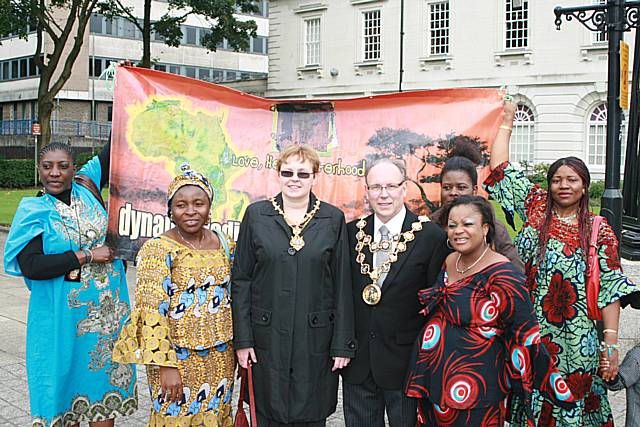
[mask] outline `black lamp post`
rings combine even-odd
[[[605,4],[599,4],[564,8],[559,6],[554,9],[556,26],[559,31],[563,15],[568,22],[575,18],[582,24],[591,31],[606,32],[608,39],[608,79],[607,112],[606,165],[605,172],[605,189],[602,197],[601,214],[607,218],[620,241],[621,237],[623,208],[623,196],[620,190],[621,128],[622,111],[619,105],[620,93],[620,43],[623,33],[639,26],[640,22],[640,1],[607,0]],[[634,170],[638,160],[637,149],[632,154],[633,146],[637,147],[637,136],[634,141],[629,141],[630,145],[626,151],[633,155],[627,156],[625,171]],[[636,190],[636,194],[625,198],[625,207],[633,203],[637,206],[638,195]],[[636,113],[632,106],[631,115]],[[625,178],[625,187],[629,184]]]

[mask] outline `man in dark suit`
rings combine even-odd
[[[447,254],[446,235],[440,227],[406,209],[404,202],[406,191],[406,170],[403,162],[395,159],[379,159],[368,166],[365,176],[368,201],[374,213],[349,223],[347,227],[350,244],[356,332],[359,346],[356,356],[342,373],[344,414],[347,427],[384,427],[385,409],[391,427],[414,427],[416,422],[417,401],[404,395],[404,382],[414,344],[424,322],[417,296],[419,290],[432,285]]]

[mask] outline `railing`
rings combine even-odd
[[[31,130],[32,120],[5,120],[0,122],[0,135],[27,135],[31,134]]]
[[[53,120],[52,119],[51,124],[52,135],[65,136],[71,136],[88,137],[100,139],[108,139],[111,131],[111,123],[102,123],[94,121]],[[33,121],[30,118],[25,120],[0,120],[0,135],[30,135]]]

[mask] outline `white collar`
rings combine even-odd
[[[390,236],[398,235],[402,232],[402,228],[406,214],[406,209],[404,205],[403,205],[401,210],[393,217],[385,223],[374,213],[374,241],[379,241],[381,236],[380,237],[379,228],[384,224],[388,228]]]

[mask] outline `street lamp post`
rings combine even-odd
[[[606,3],[584,6],[569,7],[565,8],[559,6],[554,9],[556,26],[559,31],[563,15],[567,21],[577,20],[591,31],[606,32],[608,39],[608,79],[607,112],[606,162],[605,175],[605,189],[602,197],[601,214],[606,217],[619,240],[621,239],[623,203],[623,196],[620,190],[621,128],[622,111],[619,104],[620,94],[620,44],[624,32],[639,26],[640,15],[639,11],[640,1],[607,0]],[[627,162],[635,160],[627,158]]]
[[[623,228],[621,244],[622,257],[632,260],[640,260],[640,149],[639,145],[640,125],[640,51],[640,31],[636,30],[635,39],[636,51],[634,56],[631,95],[631,103],[629,119],[625,168],[624,175],[623,208]]]

